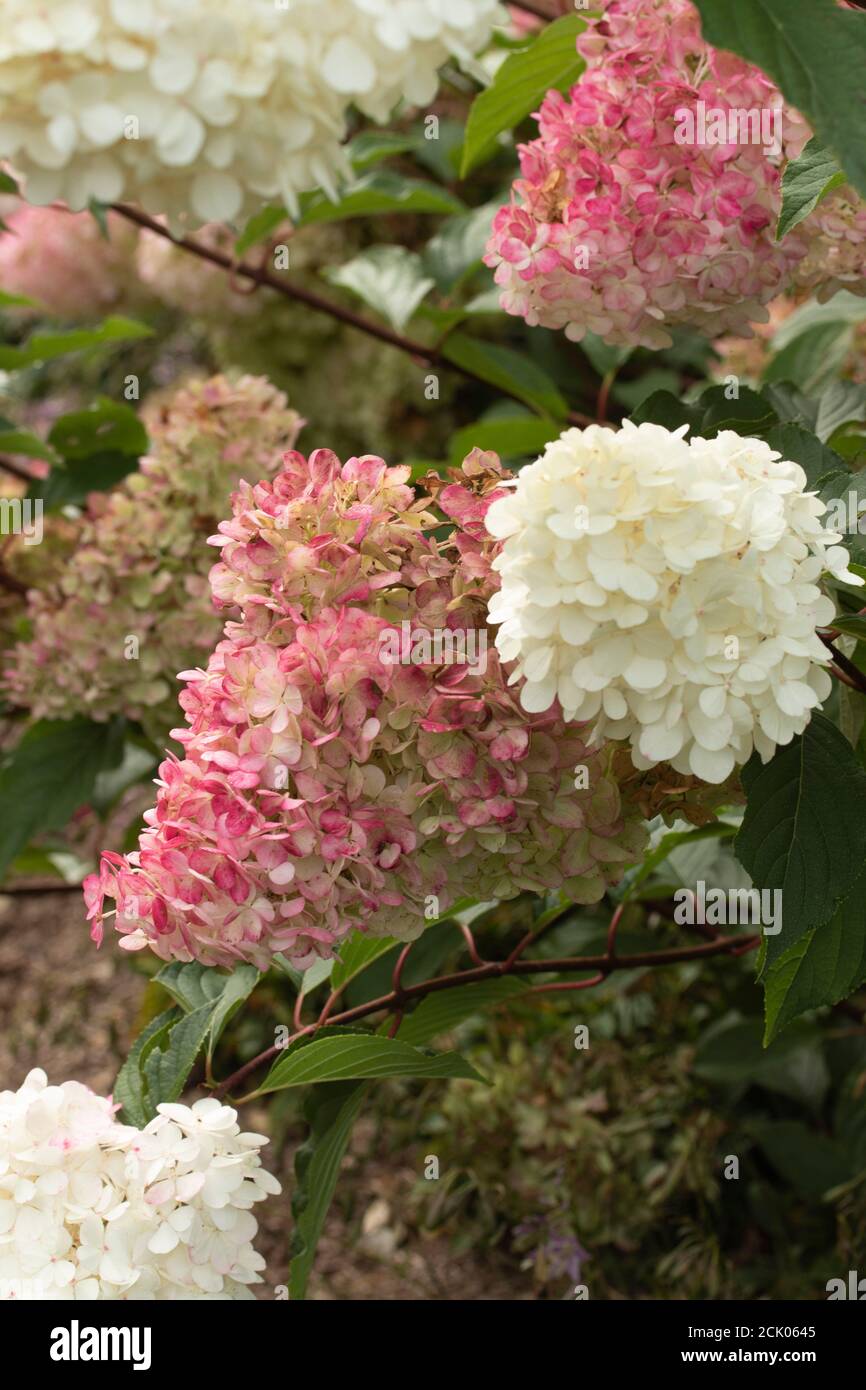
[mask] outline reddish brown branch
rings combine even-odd
[[[166,227],[139,209],[126,204],[112,204],[112,211],[197,257],[222,268],[235,278],[239,277],[272,290],[284,297],[341,322],[432,366],[445,370],[452,370],[485,385],[490,385],[482,376],[449,360],[438,347],[429,346],[408,338],[314,291],[273,274],[262,265],[248,264],[218,250],[206,246],[190,237],[174,238]],[[589,417],[576,412],[568,412],[569,423],[581,425],[592,423]]]
[[[834,646],[833,641],[826,633],[819,631],[818,635],[824,644],[833,655],[833,663],[830,668],[837,679],[861,693],[866,693],[866,675]]]
[[[758,947],[761,937],[732,936],[698,945],[613,957],[609,954],[548,960],[525,960],[513,955],[506,961],[493,962],[415,984],[392,989],[390,993],[332,1016],[330,1022],[336,1025],[347,1025],[377,1012],[400,1013],[407,1002],[449,989],[490,979],[514,975],[581,973],[593,975],[590,980],[575,982],[575,987],[588,988],[598,984],[615,971],[684,963],[724,954],[742,954]],[[215,1087],[215,1095],[221,1096],[238,1087],[257,1069],[275,1058],[284,1048],[285,1044],[270,1047],[244,1065]],[[321,1026],[319,1021],[300,1029],[288,1042],[292,1042]],[[533,993],[549,987],[545,985],[534,987]],[[569,982],[555,982],[558,987]]]

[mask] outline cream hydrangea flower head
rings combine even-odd
[[[32,0],[4,0],[0,55],[0,158],[9,158],[26,180],[27,200],[38,205],[61,200],[80,210],[93,198],[110,203],[122,197],[168,217],[172,224],[237,220],[257,210],[263,200],[280,198],[294,214],[300,192],[321,186],[332,194],[348,170],[341,145],[350,104],[379,121],[402,99],[419,105],[430,101],[438,86],[437,69],[450,55],[466,61],[486,41],[499,12],[498,0],[267,0],[221,0],[217,7],[204,0],[72,0],[34,7]]]
[[[664,762],[711,783],[720,783],[756,749],[764,762],[805,728],[813,710],[829,695],[828,655],[814,629],[831,622],[835,609],[818,585],[824,569],[856,585],[840,535],[822,524],[823,503],[808,490],[803,468],[782,458],[763,441],[724,431],[713,439],[685,439],[686,430],[626,422],[620,430],[597,426],[568,430],[519,475],[514,491],[493,503],[485,516],[489,533],[504,543],[494,564],[502,584],[490,601],[489,620],[500,625],[496,643],[503,661],[517,661],[512,680],[523,680],[520,699],[527,711],[545,711],[558,698],[567,719],[594,722],[594,737],[628,740],[638,769]]]
[[[248,1299],[265,1263],[252,1246],[258,1225],[250,1210],[256,1202],[281,1191],[279,1182],[261,1166],[259,1150],[267,1141],[263,1135],[240,1132],[235,1111],[211,1098],[188,1104],[159,1104],[157,1116],[142,1130],[116,1122],[116,1105],[73,1080],[50,1086],[44,1070],[34,1069],[17,1091],[0,1091],[0,1300],[24,1296],[35,1300],[163,1300]]]

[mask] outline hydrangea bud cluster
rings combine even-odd
[[[277,467],[283,449],[292,445],[302,422],[283,396],[262,378],[212,378],[179,388],[161,407],[146,411],[151,453],[113,492],[92,494],[70,560],[27,598],[32,635],[12,652],[4,680],[8,696],[40,718],[70,717],[79,713],[102,721],[121,711],[140,721],[161,741],[175,719],[176,673],[212,649],[221,625],[213,611],[206,577],[213,556],[205,543],[239,479],[262,476]]]
[[[43,1070],[31,1071],[18,1091],[0,1091],[0,1299],[61,1300],[216,1300],[253,1298],[249,1286],[262,1282],[263,1259],[252,1246],[258,1228],[252,1206],[282,1188],[262,1166],[259,1152],[267,1137],[239,1131],[235,1111],[213,1099],[157,1106],[158,1115],[142,1130],[119,1123],[114,1114],[119,1107],[74,1080],[51,1086]]]
[[[84,320],[104,315],[123,297],[132,267],[132,259],[137,238],[135,230],[114,213],[107,216],[108,237],[104,236],[91,213],[75,213],[21,204],[5,217],[5,230],[0,230],[0,283],[5,293],[32,299],[36,307],[21,312],[35,313],[41,310],[58,319]]]
[[[436,94],[438,68],[447,58],[468,59],[486,40],[499,13],[497,0],[420,0],[398,5],[388,0],[288,0],[223,0],[217,8],[203,0],[83,0],[34,8],[30,0],[5,0],[0,48],[0,154],[25,176],[27,200],[40,205],[60,199],[78,211],[94,198],[104,202],[127,199],[178,222],[235,221],[256,211],[264,200],[281,200],[294,214],[300,192],[321,186],[334,195],[337,180],[348,172],[342,145],[350,105],[376,120],[385,120],[399,100],[424,105]]]
[[[264,967],[279,952],[300,969],[331,955],[354,927],[411,941],[434,916],[467,895],[498,898],[564,888],[575,901],[596,902],[646,843],[642,817],[623,803],[611,772],[612,748],[588,748],[580,728],[567,726],[556,708],[527,717],[494,650],[486,651],[486,607],[496,582],[482,518],[505,477],[494,455],[470,455],[456,481],[437,484],[437,497],[414,498],[407,468],[391,468],[372,455],[341,462],[325,449],[307,459],[291,454],[274,480],[238,489],[232,519],[220,526],[221,559],[211,575],[216,600],[240,610],[205,669],[187,673],[181,700],[189,727],[175,731],[185,755],[162,763],[157,801],[137,851],[125,858],[107,853],[86,886],[95,939],[101,940],[107,898],[116,903],[115,924],[127,949],[148,946],[162,957],[229,966],[242,959]],[[437,539],[435,528],[444,516],[456,524],[451,539]],[[585,770],[575,790],[574,766]]]
[[[595,737],[629,741],[636,768],[664,763],[709,783],[721,783],[756,750],[764,761],[802,730],[831,689],[827,652],[814,629],[831,622],[836,608],[818,585],[823,570],[856,585],[840,535],[823,524],[824,503],[806,489],[806,474],[763,442],[725,431],[713,439],[685,439],[685,431],[628,422],[618,431],[598,426],[567,431],[520,474],[515,490],[492,504],[485,520],[491,535],[504,543],[493,564],[502,579],[488,613],[500,626],[496,641],[501,657],[524,679],[519,698],[530,713],[548,710],[557,699],[568,719],[594,722]]]
[[[781,242],[775,241],[784,160],[799,154],[809,132],[799,115],[783,108],[781,94],[760,70],[704,43],[696,8],[687,0],[613,0],[577,40],[587,66],[569,95],[549,91],[538,114],[539,138],[520,148],[521,176],[515,183],[511,203],[498,211],[485,258],[502,290],[501,307],[533,324],[561,330],[574,341],[591,331],[610,343],[656,349],[670,345],[670,328],[684,324],[714,337],[729,333],[751,336],[750,322],[766,319],[765,304],[792,283],[831,294],[840,285],[866,292],[866,209],[851,189],[841,189]]]

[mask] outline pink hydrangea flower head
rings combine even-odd
[[[713,49],[702,39],[698,12],[689,0],[613,0],[577,41],[587,67],[569,94],[549,91],[538,113],[539,138],[520,148],[521,176],[514,185],[512,201],[497,212],[485,258],[502,290],[501,306],[531,324],[561,330],[574,341],[591,332],[614,344],[660,348],[671,344],[670,329],[683,324],[713,337],[732,333],[751,337],[751,323],[766,320],[764,305],[793,282],[830,293],[840,284],[866,290],[866,259],[862,250],[866,210],[850,189],[841,190],[783,241],[775,241],[784,162],[801,151],[809,132],[798,113],[783,108],[782,95],[762,72],[730,54]]]
[[[242,959],[264,967],[279,953],[301,969],[332,955],[354,927],[411,941],[434,917],[465,895],[495,898],[563,889],[576,901],[596,902],[640,851],[646,836],[641,814],[623,804],[612,771],[612,747],[589,748],[581,726],[566,725],[558,709],[527,716],[487,634],[486,617],[496,545],[484,532],[483,517],[506,477],[494,456],[474,453],[453,481],[437,480],[434,494],[415,499],[403,470],[371,456],[341,461],[320,449],[307,462],[292,453],[274,480],[238,489],[232,519],[220,526],[221,559],[211,575],[215,593],[236,612],[205,669],[185,672],[183,758],[168,757],[160,769],[157,801],[137,851],[124,858],[108,854],[85,888],[97,940],[112,898],[117,928],[129,950],[148,946],[162,957],[229,966]],[[444,516],[457,524],[450,538],[436,535]],[[574,767],[585,767],[582,787],[575,789]]]

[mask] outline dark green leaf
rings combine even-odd
[[[839,471],[822,480],[818,495],[828,508],[822,520],[825,525],[840,532],[842,538],[840,543],[846,547],[853,560],[861,564],[866,564],[866,472]]]
[[[830,1081],[828,1069],[820,1045],[820,1037],[814,1028],[804,1024],[796,1024],[767,1047],[763,1047],[761,1020],[725,1021],[711,1029],[701,1041],[695,1053],[693,1068],[696,1075],[717,1084],[744,1089],[752,1084],[795,1099],[815,1110],[824,1100]]]
[[[476,339],[464,333],[453,332],[442,346],[442,355],[460,368],[533,407],[544,414],[563,420],[567,413],[567,405],[554,382],[532,359],[509,348]]]
[[[734,850],[758,889],[782,890],[782,931],[766,937],[766,964],[769,969],[803,937],[827,921],[850,891],[866,857],[866,776],[848,742],[838,729],[820,714],[815,714],[802,735],[777,750],[769,763],[763,766],[755,754],[743,770],[742,779],[749,800]]]
[[[335,963],[331,975],[331,989],[339,989],[353,979],[380,957],[392,949],[396,943],[391,937],[372,937],[356,930],[340,947],[339,960]]]
[[[158,1104],[176,1101],[180,1097],[201,1048],[207,1037],[213,1014],[213,1006],[208,1004],[179,1018],[147,1053],[139,1065],[146,1084],[146,1105],[154,1115]]]
[[[844,460],[803,426],[789,422],[773,426],[765,435],[766,443],[785,459],[799,464],[805,471],[809,490],[814,490],[823,479],[846,468]]]
[[[863,100],[863,73],[866,68],[866,15],[838,7],[833,0],[810,0],[807,5],[791,4],[791,0],[696,0],[707,42],[729,50],[757,65],[775,81],[791,105],[807,118],[821,144],[833,154],[861,195],[866,195],[866,107]]]
[[[678,429],[683,425],[689,425],[689,434],[697,434],[699,425],[703,418],[704,411],[698,403],[686,403],[669,391],[661,390],[653,393],[631,412],[629,418],[636,424],[647,422],[659,425],[672,431]]]
[[[172,1027],[181,1017],[180,1009],[170,1008],[152,1020],[136,1040],[115,1081],[112,1091],[113,1099],[122,1105],[121,1114],[123,1121],[139,1128],[144,1128],[156,1112],[149,1104],[142,1067],[150,1051],[166,1041]]]
[[[50,444],[66,459],[86,459],[95,454],[120,453],[139,458],[148,448],[147,433],[139,417],[129,405],[103,397],[84,409],[63,415],[55,423],[48,436]]]
[[[350,1082],[312,1087],[306,1099],[304,1113],[310,1127],[309,1137],[297,1150],[295,1158],[296,1185],[292,1201],[292,1210],[295,1221],[290,1252],[289,1293],[291,1300],[304,1299],[316,1248],[333,1194],[352,1128],[368,1088],[362,1083]]]
[[[30,727],[16,746],[6,754],[0,772],[0,876],[35,834],[62,828],[77,809],[88,801],[100,773],[119,764],[123,754],[125,720],[121,718],[102,724],[81,718],[65,721],[40,721]]]
[[[866,872],[864,872],[830,920],[812,931],[787,951],[765,977],[766,1041],[770,1041],[797,1016],[814,1008],[839,1002],[866,981]]]
[[[789,1184],[806,1199],[815,1201],[829,1190],[845,1182],[854,1175],[845,1148],[836,1141],[809,1128],[800,1122],[787,1120],[752,1120],[748,1126],[748,1131],[754,1138],[772,1165]]]
[[[460,986],[428,995],[400,1027],[397,1036],[402,1042],[422,1046],[440,1034],[449,1031],[470,1016],[522,995],[528,986],[522,979],[510,976]],[[475,1072],[472,1079],[481,1079]]]
[[[854,636],[861,641],[866,641],[866,617],[858,614],[840,616],[834,619],[833,626],[843,633]]]

